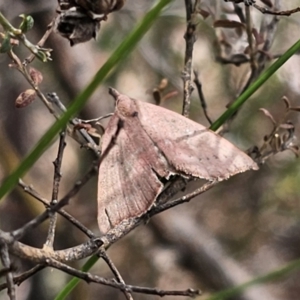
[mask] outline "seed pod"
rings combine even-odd
[[[61,10],[67,10],[73,7],[77,6],[74,0],[58,0],[58,3]]]
[[[123,6],[125,2],[125,0],[75,0],[75,1],[78,5],[86,10],[98,15],[102,15],[106,16],[113,11],[120,10]]]
[[[43,80],[43,76],[41,72],[36,69],[32,67],[30,67],[29,72],[29,74],[35,85],[39,85]]]
[[[17,98],[15,102],[15,107],[18,108],[22,108],[27,106],[35,100],[36,96],[36,92],[32,89],[27,89],[26,91],[21,93]]]
[[[96,34],[100,28],[100,24],[98,21],[91,19],[81,8],[77,8],[74,10],[69,9],[65,12],[61,13],[56,20],[55,25],[55,30],[61,35],[66,38],[70,41],[71,46],[84,42],[88,41],[91,39],[96,37]]]

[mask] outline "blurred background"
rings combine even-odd
[[[238,175],[224,182],[190,202],[155,216],[144,226],[139,227],[113,246],[108,252],[127,284],[175,290],[199,287],[204,293],[198,299],[205,299],[215,292],[237,285],[282,267],[300,256],[300,205],[299,196],[300,164],[292,152],[286,151],[271,157],[258,171]],[[97,90],[78,117],[82,119],[91,119],[114,111],[114,101],[108,94],[108,85],[131,97],[155,103],[152,92],[165,77],[169,83],[164,93],[177,92],[175,96],[163,101],[160,105],[180,113],[182,106],[182,74],[185,48],[184,35],[186,26],[184,1],[174,0],[152,27],[126,61],[118,66]],[[51,62],[43,63],[35,59],[31,65],[43,74],[44,79],[40,86],[43,93],[56,92],[64,104],[68,105],[87,84],[113,51],[154,3],[148,0],[127,0],[123,9],[110,15],[107,21],[101,23],[101,29],[96,39],[70,48],[69,41],[53,32],[44,47],[53,49]],[[197,15],[197,40],[195,44],[193,68],[198,71],[210,117],[215,121],[226,109],[226,105],[237,98],[248,80],[251,68],[247,62],[238,66],[224,62],[234,57],[247,56],[247,36],[236,29],[213,28],[214,22],[220,18],[238,20],[232,4],[217,0],[202,0],[200,8],[210,13],[206,20]],[[30,151],[55,120],[41,101],[37,100],[27,107],[21,109],[15,108],[15,101],[19,94],[30,87],[22,75],[16,69],[8,67],[11,62],[7,55],[0,54],[0,179],[6,177]],[[281,98],[285,95],[293,106],[299,106],[300,82],[300,58],[296,54],[256,93],[246,103],[228,126],[225,137],[243,150],[262,145],[264,136],[272,132],[272,123],[258,108],[265,107],[278,121],[285,117],[285,106]],[[270,40],[270,49],[264,52],[266,67],[272,62],[272,58],[284,53],[299,37],[299,14],[278,18],[263,14],[252,8],[251,15],[253,25],[259,33],[261,27],[265,29],[263,38]],[[19,14],[30,14],[35,20],[34,28],[26,35],[31,42],[37,43],[56,14],[57,1],[20,0],[1,1],[0,10],[14,26],[20,23]],[[44,206],[17,187],[0,204],[0,225],[2,230],[8,231],[16,229],[44,211]],[[17,299],[53,299],[69,280],[69,276],[57,270],[46,268],[17,287]],[[94,158],[93,153],[82,148],[69,136],[63,160],[60,198],[66,194],[88,169]],[[272,283],[252,287],[233,299],[298,299],[300,291],[299,272],[295,272]],[[98,234],[96,211],[97,177],[87,183],[65,209],[91,230]],[[23,179],[44,197],[51,200],[53,176],[53,162],[57,156],[58,140],[44,154]],[[123,294],[109,287],[81,282],[67,299],[125,299]],[[64,249],[84,242],[87,238],[63,218],[59,217],[55,242],[55,249]],[[22,242],[35,247],[42,247],[47,235],[48,221],[23,237]],[[204,125],[209,126],[201,108],[198,93],[193,90],[191,118]],[[99,261],[90,272],[109,278],[113,277],[103,261]],[[281,1],[270,1],[283,11],[300,6],[299,0]],[[19,274],[34,265],[29,262],[13,256],[12,260]],[[298,115],[296,111],[287,116],[295,126],[298,137],[300,132]],[[22,60],[30,54],[23,47],[18,47],[16,52]],[[160,298],[156,296],[135,294],[134,299],[143,300]],[[84,262],[72,262],[73,267],[80,268]],[[0,294],[0,299],[8,299],[5,289]],[[166,297],[166,299],[186,299],[183,297]],[[259,5],[263,6],[262,1],[255,1]]]

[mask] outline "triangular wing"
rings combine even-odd
[[[120,119],[116,111],[108,125],[102,143],[102,159],[99,170],[98,189],[98,222],[101,233],[105,233],[112,228],[124,220],[144,214],[153,204],[157,196],[161,192],[163,185],[157,177],[168,177],[168,169],[167,162],[155,146],[150,138],[143,131],[137,117],[129,117],[125,120]]]
[[[250,169],[257,169],[256,163],[247,155],[225,139],[201,125],[172,111],[144,102],[133,100],[138,108],[138,114],[141,125],[156,145],[163,153],[168,161],[176,170],[179,174],[192,176],[210,180],[216,180],[220,181]]]

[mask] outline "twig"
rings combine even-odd
[[[113,113],[109,113],[105,115],[97,118],[87,120],[77,119],[80,123],[87,124],[95,122],[98,122],[102,120],[103,119],[113,116]]]
[[[12,268],[10,267],[8,268],[4,268],[0,269],[0,277],[2,277],[12,270]]]
[[[195,5],[193,9],[192,0],[185,0],[186,14],[187,28],[185,33],[184,38],[186,42],[185,54],[184,65],[184,69],[182,77],[183,81],[183,103],[182,116],[188,117],[190,111],[191,95],[193,88],[191,81],[192,69],[193,47],[196,40],[195,32],[196,28],[195,21],[192,19],[199,1],[195,0]]]
[[[57,211],[57,213],[64,217],[67,220],[75,226],[90,238],[94,238],[95,237],[94,233],[87,228],[81,223],[71,215],[64,210],[62,209],[61,209]],[[24,190],[27,193],[42,203],[48,208],[50,207],[50,202],[44,198],[41,197],[32,187],[27,185],[20,179],[19,182],[19,186],[21,186]]]
[[[53,30],[53,24],[54,26],[55,17],[47,27],[47,29],[43,36],[37,44],[37,46],[42,47],[46,41],[49,37]],[[32,62],[34,60],[35,56],[34,54],[31,54],[29,57],[24,60],[23,65],[26,66]]]
[[[91,149],[93,150],[93,151],[96,155],[98,158],[100,155],[100,151],[98,146],[84,128],[80,128],[79,131],[82,136],[86,141],[87,142],[86,146]],[[56,106],[58,107],[61,112],[65,112],[66,110],[66,108],[60,100],[57,94],[55,93],[49,93],[46,95],[48,100]],[[75,126],[76,125],[80,124],[81,121],[79,119],[75,118],[71,120],[70,119],[70,123]],[[78,141],[79,143],[81,142],[79,141]]]
[[[20,285],[23,282],[38,272],[46,267],[46,266],[40,264],[38,265],[37,265],[31,269],[17,276],[13,277],[13,280],[14,284]],[[0,284],[0,291],[8,287],[6,282],[2,284]]]
[[[165,188],[159,196],[156,202],[157,204],[158,206],[167,202],[180,191],[181,191],[186,187],[187,183],[187,179],[184,178],[179,176],[175,176],[172,180],[169,185],[165,187]]]
[[[152,217],[153,216],[166,210],[181,204],[188,202],[195,197],[207,191],[213,187],[219,182],[217,181],[214,181],[206,183],[204,185],[192,192],[186,195],[174,200],[158,206],[153,207],[148,213],[148,215]]]
[[[276,25],[278,22],[278,17],[274,16],[274,17],[269,23],[265,23],[268,21],[263,19],[263,21],[261,27],[261,34],[266,34],[265,41],[263,46],[262,51],[259,52],[259,56],[256,60],[256,67],[251,74],[247,82],[240,93],[239,94],[241,95],[259,75],[260,75],[264,68],[267,60],[268,60],[269,56],[266,55],[270,49],[274,39],[275,33],[277,27]]]
[[[268,9],[269,8],[262,7],[256,4],[253,4],[253,8],[254,7],[262,13],[265,14],[275,15],[280,16],[290,16],[292,14],[296,13],[300,11],[300,7],[297,7],[293,9],[284,11],[276,11]]]
[[[58,200],[59,187],[61,178],[61,167],[64,150],[64,149],[66,145],[65,140],[66,136],[66,132],[65,130],[60,133],[60,140],[59,144],[57,157],[55,161],[53,162],[54,166],[54,172],[53,187],[52,196],[50,204],[52,206],[56,204]],[[57,219],[57,215],[56,212],[52,212],[49,216],[49,223],[48,234],[47,239],[44,245],[44,247],[49,247],[53,248],[54,239],[55,235],[55,231]]]
[[[198,72],[194,70],[194,82],[196,86],[198,93],[201,105],[202,108],[205,116],[210,125],[213,123],[211,119],[208,114],[207,109],[207,107],[204,95],[202,89],[202,85],[200,81],[199,80]]]
[[[157,295],[161,297],[166,296],[183,296],[194,297],[201,294],[199,290],[190,289],[182,291],[171,291],[161,290],[153,288],[142,287],[127,285],[103,278],[96,275],[93,275],[87,272],[83,272],[75,269],[67,265],[51,259],[46,260],[47,265],[84,280],[88,283],[91,282],[99,283],[108,286],[124,291],[129,292],[139,293],[153,295]]]
[[[117,282],[121,283],[125,285],[125,283],[118,270],[112,261],[108,256],[105,250],[101,248],[98,254],[107,264],[117,280]],[[123,291],[124,294],[127,300],[133,300],[133,298],[130,292],[128,291]]]
[[[15,236],[21,236],[25,227],[29,227],[28,225],[21,228],[20,232],[6,233],[0,230],[0,238],[4,242],[8,244],[11,252],[19,257],[22,257],[38,263],[44,263],[47,258],[68,262],[85,258],[96,252],[100,246],[106,249],[123,237],[147,219],[163,211],[175,206],[189,201],[194,197],[212,188],[218,182],[209,182],[193,192],[169,203],[155,206],[145,215],[131,219],[125,220],[111,230],[105,235],[99,238],[93,238],[83,244],[64,250],[54,251],[51,249],[39,249],[25,245],[16,241]],[[59,202],[56,206],[49,209],[51,210],[57,210],[62,203]],[[47,218],[48,215],[46,211],[46,216],[41,215],[39,218]],[[35,220],[36,224],[42,220]]]
[[[40,46],[32,44],[26,37],[24,33],[23,33],[21,29],[14,28],[1,12],[0,13],[0,23],[6,32],[12,37],[21,41],[28,50],[34,55],[44,62],[46,62],[51,59],[51,54],[50,56],[51,49],[41,48]]]
[[[10,269],[11,265],[9,256],[8,252],[8,248],[7,244],[1,241],[0,242],[0,251],[1,261],[3,265],[6,269]],[[7,288],[7,293],[9,297],[10,300],[15,300],[16,298],[15,288],[13,280],[13,276],[11,271],[9,271],[5,274],[6,278]]]
[[[255,59],[255,51],[253,43],[252,24],[251,19],[250,6],[245,6],[246,16],[246,29],[249,47],[249,51],[250,61],[251,72],[253,73],[256,71],[257,67]]]
[[[55,212],[59,210],[64,206],[68,204],[69,201],[80,189],[90,178],[94,176],[96,167],[92,167],[81,180],[77,181],[72,189],[56,204],[52,206],[46,211],[39,216],[38,216],[27,223],[22,227],[16,230],[11,233],[13,237],[17,240],[19,239],[29,230],[36,227],[43,222],[48,218],[50,213]]]
[[[241,23],[245,23],[245,17],[242,9],[238,4],[234,3],[233,2],[234,7],[234,11],[239,18],[241,22]]]
[[[57,119],[59,118],[59,116],[54,110],[52,104],[51,104],[40,90],[38,86],[34,83],[27,70],[26,66],[22,64],[22,63],[16,54],[11,50],[8,53],[9,57],[13,60],[15,64],[13,66],[24,76],[27,81],[35,91],[38,96],[42,101],[52,115]]]

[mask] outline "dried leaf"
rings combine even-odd
[[[291,109],[291,105],[290,102],[286,96],[283,96],[282,99],[284,102],[288,111],[289,110]]]
[[[237,21],[231,20],[221,19],[214,22],[214,27],[216,28],[220,27],[225,28],[240,28],[245,29],[245,25],[242,23]]]
[[[280,124],[279,127],[283,129],[294,129],[295,128],[293,124],[291,123],[282,123],[284,124]]]
[[[163,78],[160,82],[159,86],[158,84],[158,88],[161,92],[162,91],[168,86],[168,79],[167,78]]]
[[[263,35],[258,32],[256,28],[252,28],[252,33],[254,37],[256,42],[256,46],[260,45],[264,43],[264,39]]]
[[[200,8],[198,12],[203,18],[204,19],[206,19],[209,15],[210,17],[210,13],[207,11]]]
[[[276,122],[272,115],[267,109],[262,108],[258,109],[263,112],[265,115],[266,116],[271,120],[274,125],[276,125]]]
[[[36,92],[32,89],[27,89],[26,91],[21,93],[17,98],[15,102],[15,107],[18,108],[22,108],[27,106],[35,100],[36,96]]]
[[[203,126],[172,111],[147,103],[135,100],[120,94],[111,88],[110,93],[114,96],[116,103],[115,113],[111,118],[102,139],[102,156],[99,170],[98,189],[98,222],[101,233],[105,233],[124,220],[143,215],[149,210],[164,187],[163,183],[173,175],[178,175],[186,178],[193,177],[205,179],[211,181],[222,181],[236,174],[252,169],[257,169],[256,163],[248,156],[226,140]]]

